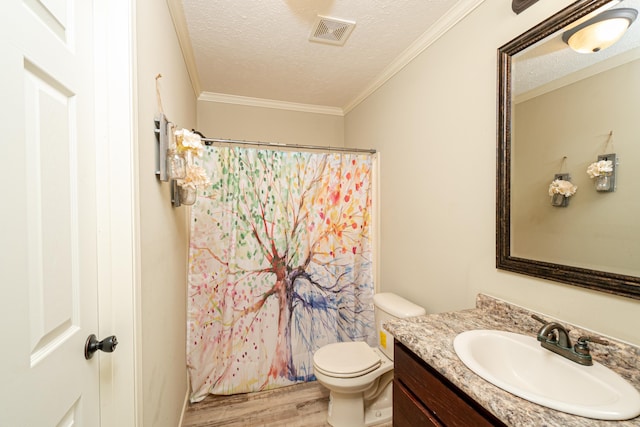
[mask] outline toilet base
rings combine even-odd
[[[369,404],[365,404],[365,426],[371,426],[391,421],[392,419],[392,408],[393,404],[392,399],[392,393],[393,387],[391,382],[385,386],[384,391],[374,401]]]
[[[337,427],[367,427],[391,421],[392,419],[392,383],[388,383],[385,387],[384,391],[373,401],[365,403],[361,393],[341,393],[334,391],[330,391],[330,396],[327,421],[330,426]]]

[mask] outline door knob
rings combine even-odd
[[[110,353],[114,351],[118,343],[116,336],[110,336],[106,338],[101,341],[98,340],[95,334],[91,334],[87,339],[85,346],[84,355],[87,360],[92,358],[95,352],[99,350],[105,352]]]

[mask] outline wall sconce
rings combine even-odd
[[[569,203],[569,198],[576,193],[578,187],[570,182],[570,175],[567,173],[554,174],[554,179],[549,187],[549,194],[551,197],[551,205],[554,207],[567,207]]]
[[[638,14],[637,10],[630,8],[619,8],[605,11],[577,26],[565,32],[562,36],[562,40],[566,43],[575,51],[581,53],[593,53],[604,49],[616,43],[624,34],[628,28],[634,21]]]
[[[591,164],[587,169],[587,173],[589,177],[595,179],[595,187],[597,192],[614,192],[616,188],[616,178],[618,159],[615,153],[611,153],[598,156],[598,161]]]
[[[200,134],[196,135],[184,129],[176,131],[174,124],[168,121],[163,113],[154,117],[156,142],[156,169],[155,173],[158,179],[163,182],[170,182],[171,194],[171,202],[173,207],[178,207],[182,205],[193,205],[196,201],[198,187],[205,187],[210,184],[209,178],[203,168],[194,164],[193,159],[201,154],[203,148]]]
[[[169,148],[166,152],[166,171],[168,179],[173,180],[184,179],[186,175],[186,165],[184,157],[180,156],[175,148]]]
[[[195,204],[197,196],[197,191],[194,187],[186,186],[179,186],[176,180],[171,180],[171,202],[173,207],[179,207],[183,205],[189,206]]]
[[[184,177],[185,167],[184,160],[179,161],[174,156],[180,157],[175,152],[171,153],[169,146],[169,131],[171,124],[163,113],[154,118],[156,142],[155,160],[156,164],[156,169],[155,173],[158,179],[162,182],[170,182],[171,194],[171,202],[173,207],[181,207],[180,191],[176,179],[181,177],[176,175],[182,170],[182,177]]]

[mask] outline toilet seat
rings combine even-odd
[[[352,378],[364,375],[375,370],[380,366],[382,362],[378,354],[365,342],[342,342],[329,344],[321,348],[315,352],[313,359],[315,369],[325,375],[336,378]]]

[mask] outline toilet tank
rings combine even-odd
[[[374,310],[379,347],[390,360],[393,360],[393,335],[381,326],[387,322],[398,319],[423,315],[427,313],[423,308],[393,293],[379,293],[374,295]]]

